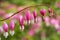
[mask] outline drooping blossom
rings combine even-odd
[[[15,32],[14,31],[14,25],[15,27],[14,22],[12,19],[10,22],[10,26],[9,24],[10,28],[10,34],[13,36]]]
[[[4,37],[7,38],[8,36],[8,26],[6,22],[4,22],[2,26],[3,28],[4,33]]]
[[[60,21],[60,17],[59,14],[56,18],[56,20]]]
[[[31,18],[30,12],[31,11],[27,10],[25,16],[26,16],[26,20],[27,24],[30,24],[30,16]]]
[[[34,20],[34,22],[37,22],[37,15],[36,10],[34,10],[33,14]]]
[[[22,30],[23,32],[24,28],[24,20],[23,16],[20,16],[19,20],[20,30]]]
[[[45,9],[41,9],[40,12],[41,15],[44,16],[46,12],[46,10]]]

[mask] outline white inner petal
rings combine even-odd
[[[4,37],[7,38],[8,36],[8,32],[4,32]]]
[[[13,36],[15,32],[13,31],[15,30],[11,31],[10,30],[10,35]]]

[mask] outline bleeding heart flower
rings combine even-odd
[[[19,21],[20,26],[20,30],[22,30],[23,32],[24,28],[24,20],[23,16],[20,16]]]
[[[4,22],[2,26],[4,31],[4,37],[7,38],[8,36],[8,26],[6,22]]]
[[[34,22],[37,22],[37,15],[36,10],[34,10],[33,14],[34,20]]]
[[[26,18],[27,22],[26,20],[27,24],[30,24],[31,14],[30,16],[30,11],[28,9],[26,12],[26,16],[25,14]]]
[[[10,23],[10,33],[13,37],[14,33],[14,21],[11,20]]]

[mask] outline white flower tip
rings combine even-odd
[[[20,29],[22,32],[24,30],[24,26],[21,26]]]
[[[10,31],[10,35],[13,36],[15,32],[14,31]]]
[[[31,21],[29,20],[28,19],[27,24],[30,24]]]
[[[4,32],[4,37],[7,38],[8,36],[8,32]]]

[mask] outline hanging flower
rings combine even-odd
[[[20,16],[19,21],[20,26],[20,30],[22,30],[23,32],[24,28],[24,20],[23,16]]]
[[[4,31],[4,37],[7,38],[8,36],[8,26],[6,22],[4,22],[2,26]]]
[[[10,34],[13,36],[15,32],[14,31],[14,21],[11,20],[10,23]]]
[[[26,15],[27,24],[30,24],[30,16],[31,18],[30,14],[30,10],[29,12],[27,9],[26,13],[25,17]]]
[[[37,15],[36,10],[34,10],[33,14],[34,20],[34,22],[37,22]]]

